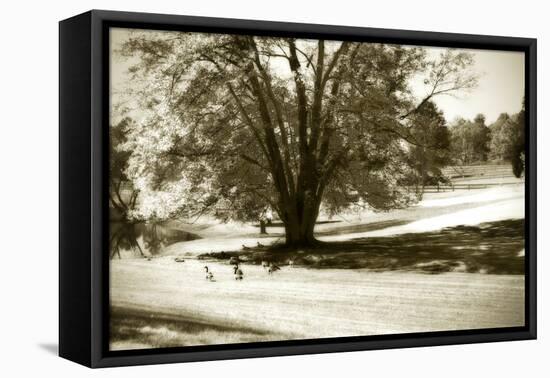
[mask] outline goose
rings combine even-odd
[[[235,280],[242,280],[244,275],[243,271],[240,269],[238,265],[236,265],[233,267],[234,271]]]
[[[205,275],[206,280],[213,281],[214,279],[213,273],[210,271],[209,270],[208,266],[204,266],[204,271],[205,269],[206,277]]]
[[[262,244],[263,243],[257,242],[257,246],[260,248],[262,248],[266,246]]]
[[[243,243],[242,245],[242,249],[245,250],[249,250],[252,248],[245,246]]]
[[[272,264],[269,266],[268,273],[271,274],[272,274],[272,273],[281,269],[280,267],[274,264]]]

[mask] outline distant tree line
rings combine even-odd
[[[515,177],[521,177],[524,171],[525,163],[525,111],[523,106],[519,113],[511,115],[503,112],[494,123],[487,125],[484,114],[479,114],[472,120],[458,119],[452,123],[449,129],[450,135],[450,152],[453,157],[453,164],[464,165],[494,161],[508,161],[512,166]]]

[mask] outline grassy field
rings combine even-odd
[[[246,251],[201,254],[197,258],[207,260],[228,260],[237,253],[240,259],[249,264],[260,265],[262,261],[273,262],[281,266],[288,265],[290,260],[294,266],[306,266],[312,268],[365,269],[376,271],[404,270],[425,273],[462,272],[500,274],[524,274],[524,257],[517,253],[524,248],[524,222],[521,218],[495,222],[483,223],[476,226],[459,226],[446,228],[442,230],[422,233],[411,233],[392,236],[358,238],[344,241],[322,243],[315,247],[300,250],[272,247],[253,248]]]
[[[163,313],[156,310],[152,311],[142,308],[138,309],[129,307],[115,306],[111,307],[111,319],[112,339],[116,340],[112,345],[113,349],[137,349],[211,344],[213,339],[224,344],[250,342],[260,340],[280,340],[285,336],[264,330],[258,330],[237,325],[232,326],[223,321],[215,322],[205,322],[201,319],[186,319],[178,314]]]
[[[141,259],[112,261],[111,299],[113,307],[111,322],[111,350],[120,349],[230,343],[239,342],[400,333],[430,331],[519,326],[523,325],[524,279],[522,275],[494,275],[474,273],[446,273],[434,275],[400,271],[387,272],[347,269],[284,268],[271,276],[259,265],[243,265],[245,277],[244,281],[234,281],[230,264],[212,261],[207,263],[214,274],[215,282],[206,281],[202,270],[205,261],[188,260],[184,263],[175,263],[172,259],[165,257],[149,261]]]
[[[465,225],[473,225],[510,219],[524,219],[524,190],[522,186],[514,185],[480,190],[433,193],[427,194],[419,204],[405,209],[377,213],[370,211],[352,212],[341,214],[330,219],[326,216],[321,216],[321,221],[331,220],[331,222],[316,224],[315,231],[318,240],[329,242],[344,241],[358,238],[388,236],[410,233],[436,231],[444,228]],[[192,256],[203,253],[240,250],[243,245],[256,246],[258,242],[267,245],[284,241],[284,231],[282,227],[268,227],[268,235],[259,235],[259,229],[253,225],[234,223],[222,224],[206,219],[196,224],[175,223],[174,227],[199,235],[202,239],[172,244],[161,253],[166,256],[177,255]]]
[[[483,190],[434,193],[412,208],[385,213],[350,214],[316,226],[316,234],[323,243],[318,247],[305,250],[286,250],[277,246],[282,230],[271,227],[269,236],[259,236],[257,228],[251,225],[204,223],[178,226],[203,238],[173,244],[152,259],[134,258],[112,260],[110,268],[111,328],[111,346],[112,350],[278,340],[520,326],[524,324],[524,291],[523,192],[521,187],[513,185]],[[240,256],[244,280],[235,281],[229,256]],[[283,269],[271,275],[259,263],[266,260],[277,262]],[[205,279],[204,265],[215,274],[213,283]],[[176,262],[174,257],[184,257],[186,262]],[[241,249],[242,244],[250,245],[250,249]],[[265,247],[254,247],[260,241]],[[293,260],[294,266],[285,265]]]

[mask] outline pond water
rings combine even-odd
[[[144,257],[157,255],[162,253],[163,249],[177,242],[196,240],[202,238],[198,235],[182,230],[176,228],[167,224],[138,222],[133,223],[129,222],[110,221],[110,258],[138,257]]]

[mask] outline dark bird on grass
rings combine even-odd
[[[233,268],[234,272],[235,280],[242,280],[244,276],[244,274],[242,270],[240,269],[238,265],[235,265]]]
[[[281,268],[275,264],[271,264],[269,267],[268,272],[270,274],[274,273],[276,271],[280,270]]]
[[[204,269],[206,274],[205,279],[209,281],[213,281],[214,280],[214,276],[212,272],[209,270],[208,266],[204,266]]]
[[[252,248],[245,246],[243,243],[242,245],[242,249],[245,250],[249,250]]]
[[[264,245],[259,242],[257,242],[257,246],[260,248],[262,248],[266,246]]]

